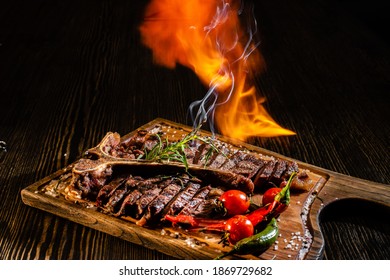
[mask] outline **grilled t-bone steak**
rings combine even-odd
[[[268,157],[232,146],[217,140],[207,141],[196,139],[189,142],[180,152],[184,153],[187,165],[182,162],[166,162],[145,160],[147,154],[152,153],[157,145],[170,145],[165,141],[161,141],[158,128],[151,131],[140,130],[131,137],[122,141],[118,133],[108,133],[99,145],[88,152],[98,157],[94,159],[81,158],[73,167],[71,184],[67,187],[67,193],[69,197],[93,202],[100,211],[114,215],[131,217],[139,226],[154,226],[160,224],[165,216],[182,214],[196,216],[217,217],[216,208],[216,200],[226,189],[239,189],[251,194],[259,190],[263,190],[269,185],[280,185],[286,182],[293,172],[299,172],[291,187],[306,189],[311,183],[310,177],[303,170],[299,170],[297,162]]]
[[[215,139],[204,141],[197,139],[188,143],[184,150],[187,163],[192,166],[203,167],[196,170],[194,175],[208,175],[213,174],[213,179],[217,178],[235,186],[244,185],[253,185],[253,188],[260,189],[264,189],[270,183],[279,186],[282,182],[287,180],[294,171],[298,173],[292,184],[293,189],[307,190],[312,186],[312,182],[307,174],[305,170],[300,170],[297,163],[265,156],[242,149],[236,147]],[[90,153],[109,158],[143,161],[143,156],[152,150],[159,142],[158,136],[161,131],[158,126],[149,131],[145,130],[140,130],[131,137],[121,142],[119,133],[108,133],[98,146],[90,150]],[[161,143],[166,145],[165,140]],[[161,140],[163,136],[159,136]]]

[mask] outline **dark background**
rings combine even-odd
[[[180,66],[173,70],[154,65],[150,51],[141,45],[138,30],[147,1],[115,0],[40,0],[30,1],[16,0],[0,3],[0,141],[6,142],[6,151],[0,151],[0,259],[125,259],[170,258],[162,254],[146,249],[26,206],[20,200],[20,190],[76,160],[87,149],[97,144],[109,130],[125,134],[158,117],[191,125],[187,112],[190,103],[205,96],[206,89],[192,71]],[[260,49],[266,61],[266,71],[255,78],[256,87],[267,99],[266,108],[279,124],[296,132],[297,136],[257,139],[250,139],[252,143],[286,156],[337,172],[385,184],[390,183],[389,134],[390,55],[388,29],[389,4],[378,1],[307,0],[289,1],[285,0],[267,1],[253,1],[261,42]],[[336,203],[322,213],[321,221],[326,243],[325,259],[390,259],[388,209],[367,203]]]

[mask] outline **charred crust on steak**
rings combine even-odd
[[[201,187],[201,185],[202,184],[191,181],[189,181],[183,190],[173,199],[171,201],[167,206],[165,211],[164,212],[164,217],[166,214],[171,215],[177,215],[192,199],[197,192]]]
[[[290,161],[268,157],[215,140],[212,147],[209,143],[196,140],[189,142],[184,151],[189,166],[185,168],[183,164],[176,162],[153,162],[139,159],[146,153],[152,150],[162,140],[161,127],[157,126],[149,130],[139,130],[132,136],[122,141],[118,133],[108,133],[97,147],[89,150],[98,159],[84,158],[74,164],[70,182],[66,189],[68,197],[93,201],[99,211],[119,217],[124,216],[132,218],[140,226],[156,226],[163,222],[165,214],[176,215],[180,214],[204,217],[218,217],[219,213],[215,212],[216,206],[216,200],[226,189],[235,189],[242,190],[251,196],[256,190],[260,192],[271,186],[279,186],[287,181],[293,172],[298,172],[291,186],[303,190],[308,190],[312,184],[311,178],[305,170],[299,170],[298,165],[295,161]]]
[[[212,188],[211,187],[209,184],[208,186],[202,187],[193,197],[179,213],[179,214],[186,215],[191,215],[195,212],[198,207],[207,196]]]
[[[158,196],[149,203],[144,214],[141,219],[137,222],[138,225],[143,226],[147,223],[151,221],[157,222],[161,219],[161,215],[164,209],[169,202],[179,193],[182,188],[181,186],[173,182],[172,183],[165,187]]]

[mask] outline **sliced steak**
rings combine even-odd
[[[203,143],[201,144],[200,144],[196,152],[192,163],[196,165],[201,165],[204,160],[205,155],[210,148],[211,148],[209,144]]]
[[[294,161],[290,162],[288,162],[286,169],[282,176],[283,181],[284,180],[288,180],[289,178],[293,172],[297,172],[299,171],[298,164]]]
[[[135,210],[135,205],[138,200],[142,195],[142,193],[137,189],[135,189],[128,194],[127,194],[122,203],[120,208],[119,209],[114,215],[117,216],[123,216],[121,215],[128,216],[134,216]]]
[[[161,215],[162,212],[166,206],[179,192],[182,188],[179,184],[171,183],[161,191],[159,195],[152,201],[149,203],[142,218],[135,224],[142,226],[143,226],[148,223],[153,222],[159,222]]]
[[[125,196],[128,192],[128,186],[125,184],[121,184],[111,192],[108,200],[104,205],[102,210],[108,213],[114,213],[118,211],[120,209],[122,200],[126,197]]]
[[[274,169],[273,173],[270,178],[270,181],[276,185],[278,187],[283,180],[282,176],[285,171],[287,167],[287,162],[284,160],[277,160],[276,165]]]
[[[233,172],[241,175],[251,179],[262,169],[266,162],[263,160],[254,156],[254,155],[247,153],[243,154],[245,155],[240,155],[236,161],[236,165],[229,170]]]
[[[166,210],[165,210],[163,215],[165,216],[166,214],[171,215],[177,215],[191,200],[200,188],[202,184],[191,182],[193,181],[189,181],[185,188],[167,205]]]
[[[219,187],[222,187],[228,189],[237,189],[249,194],[254,192],[254,185],[252,180],[246,177],[231,171],[220,170],[194,169],[190,169],[190,173],[204,181]]]
[[[135,177],[131,177],[125,182],[128,186],[129,190],[122,202],[121,206],[119,208],[114,214],[116,216],[124,215],[128,216],[135,217],[138,210],[138,206],[137,204],[139,199],[146,193],[151,189],[156,187],[157,185],[163,181],[160,177],[156,177],[145,179],[141,177],[137,176]]]
[[[154,185],[153,187],[145,191],[142,195],[136,202],[136,210],[135,217],[136,219],[140,219],[142,217],[143,213],[148,205],[152,201],[160,194],[161,190],[158,186],[159,185]]]
[[[96,199],[96,206],[99,207],[103,207],[104,204],[106,204],[110,196],[112,196],[113,191],[115,190],[125,182],[126,178],[124,177],[120,177],[113,180],[109,183],[104,186],[100,189]]]
[[[218,148],[219,152],[220,153],[214,153],[213,157],[211,158],[207,164],[208,167],[215,169],[221,168],[221,167],[225,162],[228,157],[231,156],[232,151],[228,149],[225,145],[222,145]]]
[[[173,178],[171,177],[161,181],[160,181],[156,184],[147,184],[146,186],[146,190],[142,192],[142,196],[140,197],[136,203],[136,209],[135,218],[139,220],[142,216],[147,206],[159,195],[161,191],[165,188],[172,182]]]
[[[276,161],[272,159],[265,164],[263,168],[259,171],[255,177],[254,181],[254,185],[257,187],[262,187],[270,178],[272,174],[276,164]]]
[[[223,164],[220,168],[223,170],[231,171],[234,170],[235,166],[241,161],[243,161],[247,154],[245,152],[238,150],[240,151],[235,152],[231,157],[226,158],[225,162]]]
[[[216,211],[217,201],[214,197],[214,199],[206,199],[201,201],[198,205],[191,213],[191,215],[196,217],[203,218],[209,218],[218,219],[223,217],[223,213],[217,213]]]
[[[180,214],[186,215],[190,215],[196,210],[200,203],[205,200],[211,189],[210,185],[205,187],[201,188],[179,213]]]

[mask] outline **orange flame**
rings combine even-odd
[[[248,37],[240,28],[238,1],[228,0],[153,0],[146,9],[145,19],[140,28],[143,43],[152,49],[155,61],[160,64],[173,69],[179,63],[192,69],[198,75],[202,82],[210,87],[207,99],[196,103],[199,107],[197,118],[200,123],[208,117],[213,121],[215,112],[216,125],[222,134],[237,139],[244,140],[252,136],[266,136],[291,135],[296,133],[281,127],[271,118],[262,105],[264,99],[258,97],[256,89],[248,84],[248,75],[256,69],[261,70],[264,65],[262,58],[251,38],[251,32]]]

